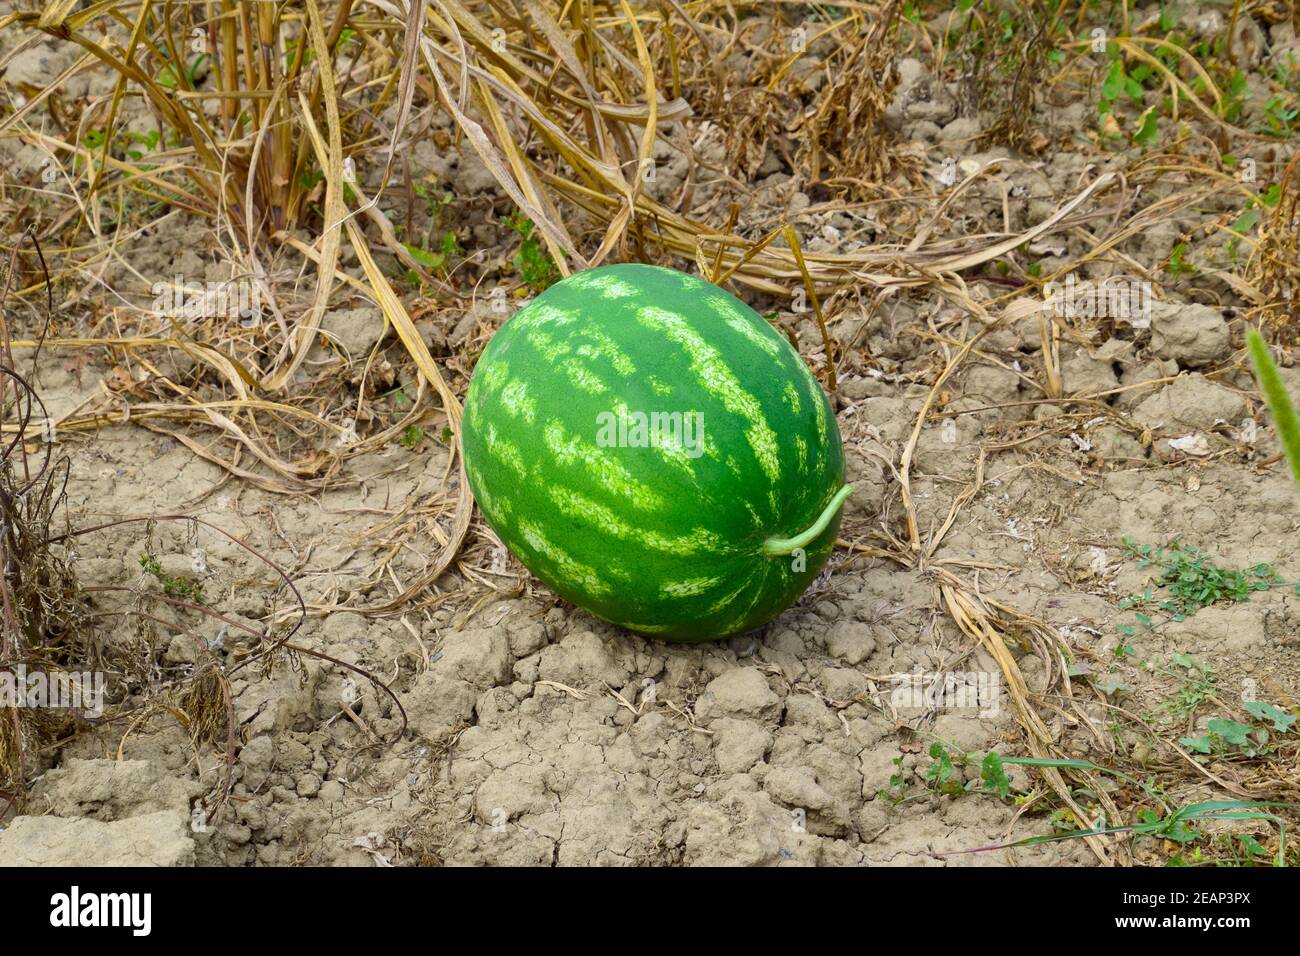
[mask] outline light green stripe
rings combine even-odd
[[[476,489],[475,496],[482,510],[486,513],[502,520],[508,519],[511,513],[511,505],[508,498],[498,500],[489,493],[481,475],[475,467],[467,463],[467,473],[472,483],[472,487]]]
[[[609,361],[620,375],[630,376],[636,373],[636,366],[628,356],[620,350],[616,343],[605,333],[595,325],[588,325],[579,330],[578,334],[589,341],[577,347],[577,354],[590,358],[603,358]]]
[[[821,390],[820,384],[802,359],[796,355],[796,361],[802,372],[806,383],[810,391],[818,434],[821,447],[825,448],[828,444],[828,425],[826,411],[826,400]]]
[[[754,597],[742,614],[737,615],[733,620],[721,629],[726,634],[739,628],[750,616],[759,602],[768,592],[766,586],[768,576],[774,565],[770,562],[763,565],[758,573],[761,579],[754,588]]]
[[[598,395],[607,391],[607,386],[596,374],[586,367],[575,362],[572,357],[574,349],[570,342],[558,340],[541,328],[531,328],[526,333],[527,340],[549,364],[558,365],[573,386],[592,395]]]
[[[661,586],[661,595],[668,597],[689,597],[698,596],[722,581],[720,577],[701,577],[686,580],[670,582]]]
[[[520,522],[520,532],[527,543],[535,552],[551,562],[555,579],[558,585],[567,585],[578,591],[598,597],[610,596],[612,588],[595,569],[577,560],[550,542],[535,524]]]
[[[490,453],[522,478],[527,478],[527,469],[522,454],[517,446],[498,434],[494,424],[489,422],[485,431],[485,444]]]
[[[522,329],[531,331],[542,325],[564,326],[576,321],[578,317],[576,313],[568,310],[560,309],[545,303],[533,302],[524,308],[510,323],[515,330]]]
[[[787,381],[784,388],[784,396],[793,413],[797,415],[801,409],[801,403],[797,389],[792,382]]]
[[[575,387],[590,394],[597,395],[607,392],[607,385],[589,369],[572,361],[565,363],[564,369],[566,376]]]
[[[761,406],[751,393],[744,389],[718,351],[711,346],[691,327],[683,315],[649,305],[638,311],[638,318],[644,325],[664,331],[668,337],[686,351],[693,371],[702,388],[720,400],[726,410],[744,418],[749,423],[744,433],[764,473],[773,484],[780,479],[780,464],[776,436],[766,421]]]
[[[748,341],[772,357],[778,357],[781,352],[781,343],[762,335],[752,324],[743,317],[735,315],[733,310],[727,310],[732,313],[730,317],[725,319],[725,324],[734,331],[738,333]]]
[[[534,423],[536,416],[536,402],[528,395],[527,386],[522,380],[513,380],[502,391],[499,399],[501,404],[511,416],[522,418],[529,424]]]
[[[559,342],[541,328],[530,328],[526,333],[526,337],[540,355],[553,365],[572,351],[572,347],[566,342]]]
[[[617,276],[595,270],[587,270],[563,280],[565,291],[579,291],[596,293],[603,298],[616,299],[633,297],[641,294],[641,290],[630,282]]]
[[[661,633],[670,631],[674,629],[674,625],[668,624],[645,624],[622,620],[614,620],[613,623],[630,630],[639,632],[650,633]]]
[[[478,369],[475,378],[483,395],[491,394],[499,390],[505,383],[509,374],[508,364],[502,360],[490,361]]]
[[[640,294],[640,290],[632,284],[615,276],[609,275],[602,275],[593,278],[590,284],[590,288],[598,293],[602,298],[611,299],[630,298]]]
[[[632,526],[621,519],[609,508],[571,489],[556,485],[548,487],[548,495],[559,511],[567,517],[581,519],[596,528],[622,540],[639,544],[649,549],[670,554],[686,556],[701,553],[719,554],[723,548],[722,540],[714,533],[698,527],[686,535],[673,536]]]
[[[602,487],[641,510],[648,511],[663,510],[664,500],[646,484],[634,478],[620,462],[611,458],[600,449],[566,433],[562,424],[557,420],[553,420],[545,426],[543,437],[547,447],[561,464],[582,464]]]
[[[654,434],[650,425],[651,413],[647,418],[647,439],[651,448],[661,455],[664,460],[678,469],[693,482],[696,476],[694,460],[689,456],[683,443],[675,446],[664,443],[662,434]],[[707,435],[693,434],[692,441],[705,455],[709,452],[711,446]],[[614,406],[614,413],[620,420],[631,416],[632,412],[625,403],[620,402]],[[683,437],[680,429],[678,435],[679,440]]]
[[[744,580],[737,588],[715,601],[708,609],[708,614],[715,614],[727,609],[736,598],[748,589],[754,578],[761,570],[756,568]]]

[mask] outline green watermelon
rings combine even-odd
[[[510,318],[492,338],[475,369],[467,396],[461,436],[465,467],[475,498],[491,527],[523,564],[561,597],[612,623],[645,635],[680,641],[713,640],[760,627],[790,605],[817,575],[834,548],[842,504],[852,488],[843,483],[843,451],[837,423],[819,384],[789,342],[743,302],[708,281],[669,269],[637,263],[594,268],[557,282]]]

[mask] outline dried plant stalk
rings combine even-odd
[[[845,52],[832,80],[820,92],[810,116],[804,121],[798,159],[814,182],[821,181],[836,191],[855,197],[870,196],[897,171],[914,176],[921,166],[917,157],[900,149],[882,121],[899,81],[897,70],[897,31],[900,3],[896,0]]]

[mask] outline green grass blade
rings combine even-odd
[[[1300,418],[1283,384],[1278,370],[1262,338],[1256,330],[1250,329],[1247,339],[1248,346],[1260,388],[1275,420],[1284,450],[1296,480],[1300,483]]]

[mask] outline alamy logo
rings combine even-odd
[[[895,709],[958,710],[977,710],[980,717],[995,717],[999,711],[1000,674],[996,672],[922,672],[918,670],[912,673],[899,673],[892,676],[893,688],[890,699]]]
[[[178,274],[171,283],[157,282],[151,286],[154,314],[160,317],[170,316],[179,319],[201,319],[214,318],[239,319],[249,327],[255,324],[261,313],[261,302],[259,288],[251,279],[234,279],[226,281],[210,281],[187,285],[183,276]]]
[[[597,414],[597,446],[604,447],[662,448],[671,451],[680,450],[689,458],[698,458],[704,451],[704,421],[702,412],[632,412],[621,406],[617,413],[608,411]]]
[[[1049,281],[1044,287],[1044,295],[1057,316],[1067,318],[1100,318],[1123,319],[1138,329],[1150,325],[1152,305],[1151,283],[1122,276],[1112,276],[1097,283],[1079,282],[1071,272],[1063,282]]]
[[[50,926],[61,928],[92,927],[130,927],[136,937],[149,936],[151,931],[151,893],[90,893],[82,894],[78,886],[73,885],[69,893],[59,893],[51,896]]]
[[[49,673],[42,671],[28,671],[25,665],[19,663],[10,669],[0,670],[0,707],[19,708],[76,710],[88,717],[102,717],[104,697],[104,675],[100,672],[57,671]]]

